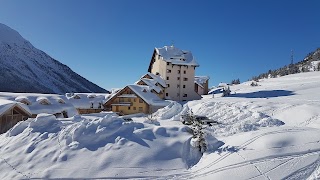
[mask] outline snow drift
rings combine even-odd
[[[186,126],[171,126],[161,127],[150,124],[135,122],[127,122],[112,113],[100,117],[77,116],[62,121],[49,114],[39,114],[35,119],[31,119],[19,123],[4,135],[3,139],[0,143],[1,157],[3,163],[0,164],[2,170],[1,179],[32,178],[65,178],[69,177],[78,178],[91,178],[126,177],[130,178],[130,172],[134,170],[136,176],[137,169],[133,169],[135,166],[140,171],[147,170],[152,172],[158,169],[159,175],[165,173],[161,171],[172,172],[177,171],[177,168],[185,170],[198,162],[201,156],[198,150],[190,145],[191,135]],[[15,157],[10,156],[15,153]]]

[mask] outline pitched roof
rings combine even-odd
[[[0,115],[1,115],[11,108],[16,106],[23,110],[24,112],[30,116],[32,115],[30,114],[32,114],[30,110],[25,104],[18,102],[4,99],[0,99]]]
[[[199,86],[203,87],[204,83],[211,78],[208,76],[195,76],[194,82],[198,84]]]
[[[161,85],[161,86],[166,87],[167,87],[165,80],[159,75],[151,74],[153,73],[148,72],[147,74],[142,77],[142,78],[147,75],[149,76]]]
[[[75,108],[67,99],[64,95],[50,94],[27,93],[18,93],[0,92],[0,100],[5,99],[13,101],[20,99],[27,98],[30,102],[32,104],[30,104],[26,107],[29,108],[32,114],[47,113],[53,114],[57,113],[61,113],[62,111],[66,111],[68,114],[68,116],[72,116],[76,114],[77,114],[77,112]],[[37,102],[45,100],[43,101],[48,101],[51,103],[48,105],[43,105]],[[61,99],[66,103],[60,103]]]
[[[32,104],[30,100],[29,101],[28,97],[24,96],[19,96],[15,98],[15,101],[21,102],[21,103],[25,102],[29,104],[29,105]]]
[[[190,51],[181,50],[173,46],[165,46],[162,48],[155,48],[155,51],[161,56],[160,58],[165,61],[173,64],[182,65],[195,66],[199,66],[194,57]]]
[[[105,103],[108,98],[109,100],[110,94],[100,93],[74,93],[72,94],[66,94],[66,96],[71,104],[76,108],[83,109],[87,109],[91,108],[92,105],[93,107],[94,108],[103,108],[101,105]],[[74,98],[77,97],[79,98]]]
[[[164,100],[160,98],[155,94],[150,91],[153,89],[148,86],[142,85],[128,85],[127,87],[129,88],[136,94],[146,102],[147,104],[155,106],[166,106],[170,103],[169,102]]]

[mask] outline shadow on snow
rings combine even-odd
[[[247,93],[240,93],[232,94],[229,96],[225,96],[228,97],[232,97],[249,98],[271,98],[276,97],[289,96],[294,95],[293,91],[283,90],[266,90],[262,91],[259,91]]]

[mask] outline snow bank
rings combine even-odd
[[[60,131],[62,124],[61,122],[57,120],[55,116],[51,114],[47,114],[43,113],[42,114],[38,114],[36,118],[34,119],[29,120],[25,121],[21,121],[11,129],[8,132],[8,136],[15,136],[21,133],[27,129],[31,132],[35,132],[44,133],[44,132],[51,133],[55,133],[59,131]]]
[[[188,102],[183,108],[182,113],[187,112],[188,109],[192,109],[193,113],[197,115],[205,116],[212,120],[219,122],[220,124],[211,127],[207,127],[213,132],[215,136],[227,136],[238,133],[243,132],[253,131],[257,130],[262,127],[268,127],[279,126],[285,124],[281,121],[273,118],[263,113],[248,109],[244,106],[227,102],[216,102],[210,99],[206,101],[196,101]]]
[[[38,115],[35,119],[31,119],[19,123],[3,136],[0,136],[0,142],[1,158],[7,163],[0,163],[0,168],[4,173],[0,174],[0,179],[43,178],[115,178],[119,177],[124,178],[137,178],[140,171],[145,171],[140,177],[149,177],[158,176],[180,172],[196,164],[201,159],[201,153],[190,145],[192,136],[186,126],[157,126],[152,124],[135,122],[127,122],[115,114],[109,113],[103,117],[83,116],[77,116],[60,121],[56,119],[53,115],[45,114]]]
[[[160,109],[154,113],[153,112],[153,117],[156,119],[164,120],[167,119],[177,120],[177,116],[180,112],[182,109],[182,105],[175,101],[171,101],[169,105],[165,107]],[[179,117],[178,118],[179,120]]]

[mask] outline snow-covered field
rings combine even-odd
[[[230,97],[221,97],[213,98],[209,94],[200,100],[189,102],[183,105],[173,102],[168,106],[155,113],[151,118],[158,121],[151,121],[145,116],[132,117],[133,121],[127,122],[113,113],[105,113],[77,116],[66,119],[56,119],[53,115],[42,114],[37,117],[18,124],[8,132],[0,136],[0,179],[46,178],[123,179],[249,179],[320,179],[320,72],[311,72],[270,79],[261,80],[256,87],[250,86],[251,82],[247,82],[231,87],[232,93]],[[187,126],[183,125],[179,120],[181,114],[185,114],[190,108],[194,114],[206,116],[221,123],[206,129],[208,146],[208,150],[201,156],[198,150],[190,145],[192,137]]]

